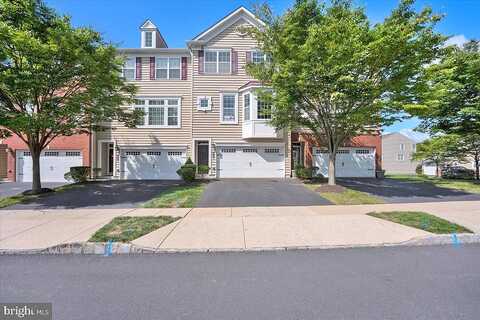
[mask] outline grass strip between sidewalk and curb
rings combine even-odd
[[[377,218],[416,228],[432,233],[439,234],[462,233],[473,233],[472,231],[462,226],[424,212],[412,211],[393,211],[389,212],[371,212],[366,214],[368,215]]]
[[[460,190],[466,192],[480,194],[480,182],[475,180],[448,179],[444,179],[439,177],[432,177],[421,175],[386,175],[386,178],[407,182],[416,183],[429,183],[441,188],[445,188],[449,189]]]
[[[91,237],[89,241],[94,242],[105,242],[109,241],[118,242],[129,242],[166,225],[174,222],[180,219],[179,217],[163,216],[145,216],[141,217],[123,216],[113,218],[108,224],[107,224],[101,228]]]
[[[142,205],[145,208],[193,208],[201,197],[203,193],[207,183],[201,182],[196,183],[188,184],[170,187]]]

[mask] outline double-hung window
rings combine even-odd
[[[156,57],[156,79],[180,79],[181,71],[181,62],[179,57]]]
[[[257,64],[261,64],[266,62],[266,54],[265,54],[261,51],[256,50],[258,51],[252,51],[252,63]]]
[[[246,93],[248,94],[244,94],[243,99],[244,97],[244,119],[245,121],[249,121],[250,119],[250,114],[251,110],[250,105],[250,93]]]
[[[231,72],[231,54],[230,50],[226,49],[212,50],[210,49],[205,51],[204,60],[204,73],[211,73],[226,74]]]
[[[144,113],[144,118],[140,120],[137,124],[138,127],[172,127],[176,128],[180,127],[180,98],[147,98],[143,99],[136,99],[135,102],[134,108],[142,110]]]
[[[224,123],[229,124],[227,123],[233,124],[237,123],[237,94],[235,93],[223,93],[221,97],[221,103],[222,101],[221,110],[221,123]]]
[[[145,39],[144,38],[145,43],[145,47],[149,47],[149,48],[153,46],[153,32],[149,31],[147,31],[144,33]]]
[[[135,79],[135,75],[136,59],[133,57],[130,57],[126,58],[124,65],[122,69],[122,77],[126,79],[127,80],[133,80]]]

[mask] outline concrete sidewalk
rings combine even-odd
[[[342,246],[356,246],[394,244],[432,236],[430,233],[368,216],[364,214],[374,211],[425,211],[465,226],[476,233],[480,233],[480,202],[466,201],[468,202],[449,202],[340,206],[276,207],[210,208],[180,209],[100,209],[25,211],[5,211],[0,214],[0,249],[9,250],[41,249],[67,243],[86,242],[100,228],[116,216],[132,216],[167,215],[184,218],[135,240],[131,243],[137,246],[165,250],[189,250],[230,249],[235,250],[296,247]]]

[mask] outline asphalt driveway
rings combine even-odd
[[[411,203],[430,202],[453,201],[471,201],[480,200],[480,194],[476,194],[468,193],[463,191],[439,187],[427,182],[410,182],[387,178],[383,179],[372,179],[368,178],[356,179],[343,179],[338,179],[338,183],[346,187],[359,191],[366,192],[381,198],[387,203]]]
[[[61,192],[45,195],[27,203],[19,204],[5,208],[3,209],[28,210],[59,209],[84,209],[131,208],[138,207],[172,185],[176,185],[180,183],[179,181],[163,180],[129,180],[113,181],[93,182],[74,186],[70,189]]]
[[[197,203],[197,207],[234,207],[257,206],[299,206],[322,205],[331,204],[329,201],[321,197],[316,193],[304,187],[301,182],[295,180],[283,179],[225,179],[211,182],[207,186],[200,201]]]
[[[13,196],[21,193],[27,190],[30,190],[32,186],[31,182],[0,182],[0,198],[5,197]],[[67,183],[57,182],[52,182],[50,183],[42,183],[42,186],[46,188],[53,188],[61,186],[66,184]]]

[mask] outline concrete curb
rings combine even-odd
[[[458,245],[480,243],[480,234],[458,234],[456,235],[438,235],[412,239],[404,242],[396,243],[369,244],[349,245],[300,246],[272,247],[246,248],[225,248],[171,249],[158,249],[138,246],[128,243],[113,243],[79,242],[63,244],[41,249],[26,249],[18,250],[0,249],[0,255],[23,255],[42,254],[46,255],[73,254],[95,255],[148,254],[175,253],[197,253],[220,252],[252,252],[275,251],[309,250],[322,249],[353,248],[383,247],[406,246]]]

